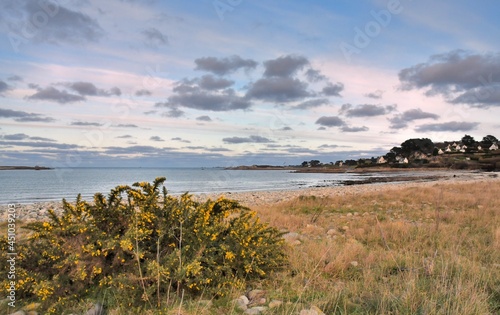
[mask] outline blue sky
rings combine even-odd
[[[460,139],[465,133],[479,140],[487,134],[500,135],[500,54],[498,4],[493,1],[423,1],[401,0],[345,1],[273,1],[219,0],[201,1],[117,0],[100,1],[94,0],[1,0],[0,8],[0,165],[43,165],[60,167],[115,166],[224,166],[246,164],[299,164],[305,160],[318,159],[324,162],[381,155],[410,137],[426,137],[439,141]]]

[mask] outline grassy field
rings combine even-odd
[[[498,195],[500,184],[496,182],[476,184],[437,184],[428,188],[411,188],[358,195],[354,197],[321,198],[304,197],[258,211],[262,218],[278,228],[299,232],[301,244],[289,248],[291,265],[288,271],[266,284],[278,298],[306,305],[315,304],[327,314],[500,314],[500,205]],[[291,309],[283,309],[280,314],[291,314]]]
[[[278,300],[284,302],[281,306],[268,310],[263,314],[299,314],[301,310],[316,306],[326,314],[500,314],[500,181],[479,183],[453,184],[437,183],[429,187],[396,189],[388,187],[384,192],[373,192],[341,197],[326,197],[303,196],[286,202],[265,207],[254,208],[262,220],[284,231],[295,232],[289,235],[287,252],[291,261],[285,270],[272,275],[266,280],[250,283],[250,287],[266,290],[267,301]],[[195,301],[171,299],[164,311],[145,311],[140,314],[240,314],[230,301],[246,292],[233,292],[232,296],[207,302],[205,296]],[[127,307],[111,309],[109,314],[127,314]],[[83,300],[79,306],[83,310],[90,304]]]

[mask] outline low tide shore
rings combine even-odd
[[[313,195],[318,197],[339,196],[353,196],[364,193],[400,189],[411,187],[417,188],[422,187],[427,187],[435,185],[445,185],[449,183],[460,183],[473,184],[477,182],[500,181],[500,177],[498,172],[470,172],[466,173],[449,173],[448,176],[418,177],[400,181],[361,183],[354,185],[323,187],[305,188],[289,190],[269,191],[227,192],[208,194],[199,194],[194,197],[201,202],[209,198],[215,199],[222,195],[228,198],[236,200],[246,206],[257,210],[261,207],[286,201],[302,196],[308,196]],[[48,210],[53,209],[59,214],[62,210],[62,201],[52,201],[50,202],[42,202],[30,204],[15,204],[16,219],[20,221],[42,221],[48,219]],[[8,205],[0,205],[0,222],[5,222],[7,218]]]

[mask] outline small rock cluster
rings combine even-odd
[[[15,312],[9,314],[13,315],[37,315],[41,314],[35,310],[40,306],[40,303],[32,303]],[[105,309],[103,305],[99,303],[95,303],[85,314],[86,315],[105,315],[107,314]],[[8,299],[0,301],[0,304],[7,303],[8,303]],[[74,314],[69,314],[72,315],[76,315]]]
[[[277,308],[283,305],[283,301],[279,300],[271,300],[269,303],[266,297],[266,290],[252,290],[232,301],[235,307],[235,308],[249,315],[257,315],[263,313],[269,309]],[[325,315],[319,308],[315,306],[311,306],[310,308],[301,310],[299,315]]]

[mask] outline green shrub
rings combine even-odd
[[[63,200],[63,212],[60,217],[50,210],[50,221],[30,223],[27,228],[33,231],[28,240],[17,247],[24,254],[18,258],[18,297],[40,300],[48,312],[58,310],[68,301],[98,296],[109,289],[118,296],[127,296],[126,300],[119,302],[129,306],[161,304],[160,298],[173,294],[181,294],[223,296],[230,290],[243,288],[246,281],[264,277],[270,272],[283,266],[286,262],[281,234],[277,230],[259,222],[254,212],[234,201],[221,197],[215,201],[197,202],[187,193],[179,197],[169,196],[163,184],[165,178],[157,178],[152,184],[144,182],[128,186],[117,186],[106,199],[101,193],[96,193],[92,204],[82,200],[79,194],[74,205]],[[6,240],[1,240],[0,246],[5,254]]]

